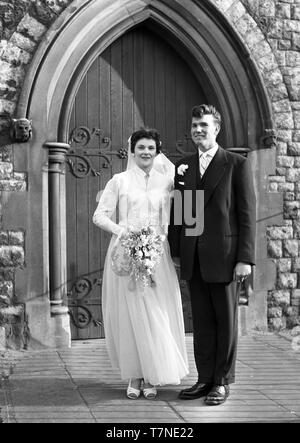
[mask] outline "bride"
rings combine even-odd
[[[113,176],[104,189],[93,217],[93,222],[99,227],[113,234],[106,258],[103,277],[102,295],[103,313],[106,343],[112,366],[120,370],[122,380],[129,380],[127,396],[132,399],[137,399],[141,393],[148,399],[155,398],[157,394],[157,387],[169,384],[178,385],[188,373],[188,367],[180,289],[176,272],[171,258],[167,239],[163,243],[163,252],[154,274],[155,285],[144,286],[137,284],[132,287],[130,275],[115,272],[114,253],[119,247],[122,239],[129,228],[139,229],[150,226],[159,234],[166,234],[169,217],[170,200],[173,187],[174,166],[160,151],[161,142],[156,130],[142,129],[133,133],[129,141],[128,158],[128,166],[126,171]],[[114,215],[118,208],[119,223],[116,224]]]

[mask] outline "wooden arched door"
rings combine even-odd
[[[72,149],[68,157],[67,180],[67,203],[66,207],[67,221],[68,303],[70,308],[73,339],[104,338],[101,307],[101,286],[104,263],[110,236],[92,224],[92,216],[96,206],[96,196],[114,174],[123,171],[126,167],[127,140],[132,132],[142,126],[154,127],[160,132],[163,142],[163,149],[174,162],[180,155],[176,148],[189,132],[190,124],[190,114],[192,106],[207,101],[201,86],[201,78],[197,78],[180,54],[158,35],[142,27],[130,31],[117,40],[94,61],[82,81],[74,102],[69,130]],[[181,282],[186,332],[190,332],[192,328],[190,307],[186,286]]]

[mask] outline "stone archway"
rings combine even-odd
[[[33,271],[26,283],[33,300],[28,300],[28,310],[34,318],[39,312],[46,319],[44,325],[32,326],[36,335],[40,335],[40,328],[44,328],[42,343],[57,344],[61,338],[64,344],[68,338],[68,325],[60,320],[66,315],[65,310],[52,309],[52,314],[61,319],[49,324],[51,310],[45,310],[44,306],[48,296],[50,276],[48,242],[49,224],[47,152],[40,148],[47,142],[66,143],[69,111],[72,105],[72,100],[83,76],[97,54],[127,30],[146,20],[151,20],[177,38],[186,49],[192,60],[196,60],[206,73],[210,88],[218,98],[221,110],[229,109],[224,115],[226,132],[225,137],[228,147],[252,147],[250,154],[258,198],[258,234],[259,264],[254,283],[254,306],[251,323],[255,328],[266,328],[266,297],[269,277],[275,273],[266,256],[266,245],[261,239],[265,237],[266,225],[265,219],[271,207],[275,214],[281,211],[279,199],[267,195],[267,176],[273,172],[275,157],[270,163],[270,152],[263,140],[273,128],[271,106],[261,76],[246,47],[225,17],[230,8],[239,6],[238,10],[242,11],[241,2],[213,2],[225,14],[220,14],[209,0],[200,4],[196,1],[172,2],[172,6],[166,1],[125,1],[117,5],[105,0],[101,2],[90,0],[79,7],[79,2],[72,2],[73,10],[67,10],[62,14],[60,27],[53,26],[36,54],[22,92],[18,112],[39,122],[28,156],[29,170],[29,192],[24,224],[29,228],[28,244],[33,243],[36,232],[30,234],[31,218],[37,207],[43,209],[38,215],[41,227],[39,234],[42,240],[32,255],[32,263],[43,263],[43,272],[37,279]],[[58,205],[61,231],[59,251],[61,262],[61,272],[60,299],[64,299],[65,281],[65,246],[64,179],[62,174],[57,185],[62,197]],[[250,119],[253,114],[258,112],[260,124]],[[24,277],[20,276],[18,286],[24,285]],[[245,11],[244,17],[250,18]],[[37,294],[46,294],[42,298]]]
[[[57,16],[60,16],[59,22],[64,22],[82,6],[78,1],[67,0],[42,5],[29,7],[26,3],[19,3],[17,0],[3,8],[8,26],[8,32],[5,40],[2,41],[0,57],[3,67],[4,83],[7,87],[6,93],[1,100],[1,111],[13,113],[16,108],[19,115],[25,115],[29,90],[33,75],[39,64],[40,57],[47,47],[48,43],[51,39],[52,29],[47,34],[47,27],[53,23],[53,30],[59,29]],[[266,37],[263,33],[262,28],[249,13],[241,0],[206,0],[207,4],[211,3],[228,21],[233,29],[235,29],[244,45],[248,48],[266,85],[271,104],[288,98],[286,87],[274,53]],[[27,77],[31,80],[22,87],[28,66],[30,73]],[[289,120],[292,116],[291,108],[287,106],[286,111]],[[278,113],[278,106],[273,107],[274,114]],[[19,101],[19,93],[22,89],[21,99]],[[270,79],[270,72],[274,73]],[[187,10],[191,5],[186,5]],[[273,116],[276,122],[276,115]]]

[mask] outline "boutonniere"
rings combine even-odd
[[[188,168],[189,166],[185,164],[183,164],[179,166],[177,170],[178,175],[183,176]]]

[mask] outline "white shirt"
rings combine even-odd
[[[199,150],[199,160],[200,176],[202,177],[204,174],[207,168],[217,152],[219,147],[218,145],[217,145],[205,152],[203,152]]]

